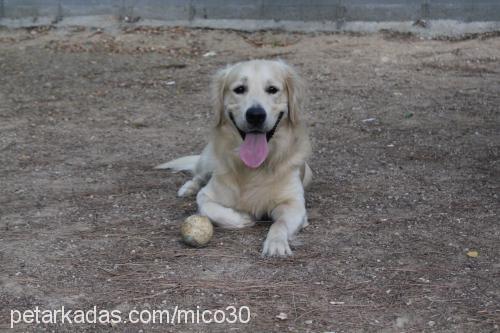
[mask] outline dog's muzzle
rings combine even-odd
[[[266,138],[268,142],[273,136],[280,122],[284,115],[284,114],[283,110],[278,116],[278,118],[275,124],[271,130],[267,132],[266,133]],[[232,113],[233,112],[229,112],[229,116],[232,122],[243,140],[245,140],[246,132],[240,129],[236,123],[236,122]],[[248,111],[247,113],[247,119],[248,117]],[[250,108],[249,111],[251,110]]]

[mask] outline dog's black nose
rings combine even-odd
[[[246,111],[246,119],[249,124],[255,127],[261,126],[264,122],[266,118],[266,113],[264,109],[259,106],[255,106],[250,108]]]

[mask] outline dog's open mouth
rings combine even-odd
[[[243,142],[240,147],[239,152],[240,157],[246,166],[253,168],[259,167],[265,160],[269,152],[268,142],[273,136],[285,112],[280,112],[277,121],[271,130],[267,132],[261,132],[257,131],[247,132],[242,131],[237,125],[231,112],[229,116],[235,127],[238,131],[243,140]]]

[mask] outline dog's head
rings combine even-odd
[[[279,129],[280,123],[284,121],[295,127],[298,122],[298,112],[301,107],[303,86],[299,77],[293,69],[282,61],[254,60],[232,65],[218,72],[214,81],[214,99],[217,127],[228,123],[232,125],[243,141],[240,147],[240,156],[247,166],[254,168],[258,167],[266,158],[268,152],[267,143]]]

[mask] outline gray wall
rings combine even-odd
[[[336,0],[275,0],[271,1],[257,0],[237,0],[231,1],[217,0],[62,0],[0,0],[0,18],[50,17],[59,19],[74,16],[110,15],[118,17],[131,16],[146,19],[171,20],[180,20],[207,19],[211,20],[230,19],[306,21],[334,21],[341,22],[362,21],[369,22],[402,21],[421,19],[448,19],[469,22],[500,21],[500,0]]]

